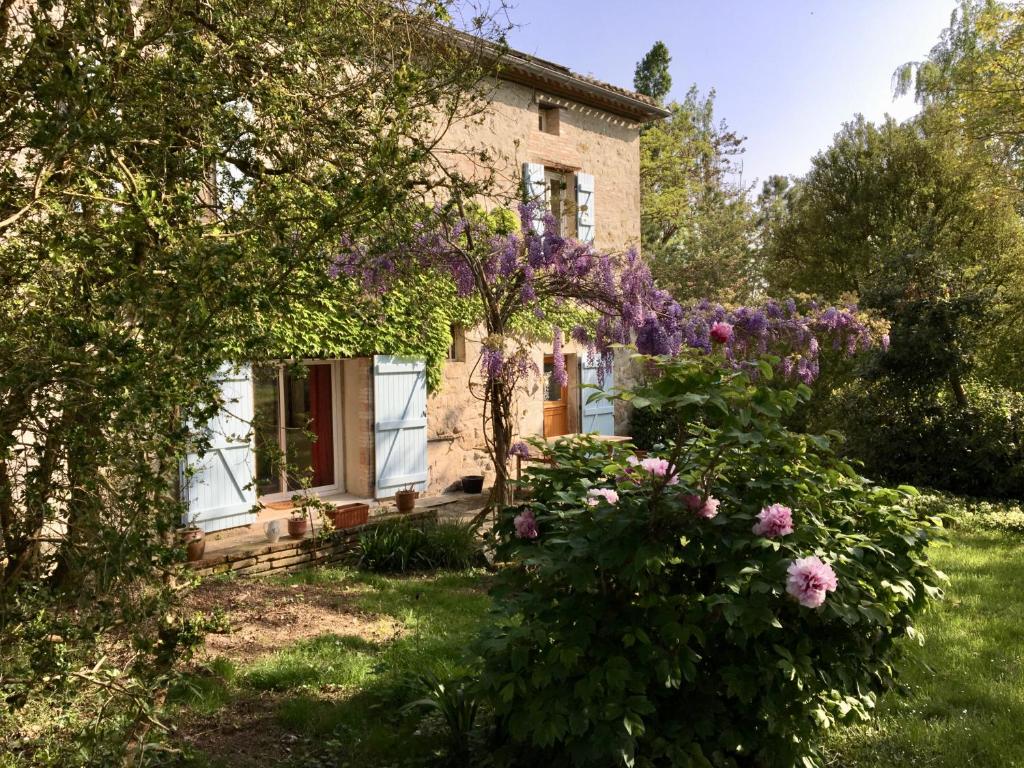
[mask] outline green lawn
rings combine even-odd
[[[954,532],[949,545],[932,548],[933,560],[950,578],[945,600],[929,609],[918,624],[925,636],[925,646],[911,649],[902,678],[908,695],[889,695],[880,705],[877,719],[865,726],[840,730],[830,739],[831,767],[864,768],[884,765],[941,768],[1000,768],[1024,765],[1024,739],[1021,735],[1024,719],[1024,539],[1004,533],[984,532]]]
[[[326,634],[297,641],[272,654],[240,666],[220,659],[205,665],[175,696],[173,706],[183,733],[205,730],[226,719],[226,730],[247,722],[248,713],[271,707],[274,734],[256,733],[252,740],[213,740],[212,750],[191,750],[190,766],[357,765],[369,768],[397,765],[410,755],[428,756],[440,746],[436,732],[419,732],[420,713],[402,711],[405,704],[424,695],[418,675],[430,671],[442,678],[461,673],[468,646],[486,616],[489,600],[486,594],[489,576],[481,572],[390,578],[341,569],[323,569],[289,577],[284,583],[311,585],[344,596],[353,615],[388,616],[399,624],[402,634],[386,642],[373,642],[357,636]],[[267,751],[268,744],[288,744],[290,748]]]
[[[358,765],[367,768],[406,765],[410,756],[427,757],[438,745],[438,737],[418,730],[418,717],[402,711],[402,705],[419,695],[417,676],[421,671],[458,672],[469,640],[486,617],[488,575],[477,573],[389,579],[331,568],[294,577],[292,581],[345,592],[357,612],[393,618],[403,631],[391,641],[371,642],[359,637],[328,634],[292,643],[272,655],[241,666],[215,661],[195,682],[199,694],[179,694],[177,705],[194,723],[221,716],[235,704],[244,711],[250,701],[268,701],[274,726],[295,743],[289,754],[262,754],[259,765]],[[942,768],[1024,766],[1024,740],[1020,736],[1024,707],[1024,538],[993,532],[955,532],[951,544],[934,547],[932,555],[951,580],[945,601],[932,607],[918,623],[926,638],[924,647],[910,646],[903,678],[907,695],[890,694],[880,705],[877,718],[869,725],[845,728],[829,735],[827,765],[855,768],[884,765]],[[217,754],[197,757],[193,765],[245,765]]]

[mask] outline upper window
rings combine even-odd
[[[559,135],[560,129],[560,112],[559,108],[541,104],[538,110],[538,127],[541,132],[548,133],[554,135]]]
[[[575,217],[576,206],[573,196],[573,189],[570,183],[572,175],[548,169],[545,174],[545,179],[547,190],[548,206],[555,220],[557,234],[567,238],[576,236]]]

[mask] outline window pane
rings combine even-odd
[[[279,453],[279,368],[273,367],[255,367],[254,374],[256,465],[256,479],[258,494],[262,496],[280,492]]]
[[[562,388],[555,379],[553,375],[553,363],[545,362],[544,366],[543,383],[543,389],[546,401],[562,401]]]

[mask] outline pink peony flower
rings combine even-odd
[[[698,510],[696,510],[696,514],[700,517],[707,519],[711,519],[717,516],[720,503],[720,501],[713,497],[709,496]]]
[[[733,335],[733,326],[726,322],[719,321],[712,324],[710,331],[710,336],[713,341],[719,343],[724,344],[730,341]]]
[[[619,499],[619,495],[615,490],[609,489],[589,489],[587,503],[590,506],[597,506],[599,503],[599,499],[604,498],[608,503],[613,505],[617,503]]]
[[[837,580],[833,569],[816,556],[809,556],[792,562],[788,568],[787,592],[799,601],[801,605],[811,608],[817,608],[825,602],[826,592],[834,592],[837,587]]]
[[[752,531],[755,535],[764,536],[768,538],[774,538],[793,533],[792,510],[780,504],[773,504],[762,509],[758,516],[758,522],[754,524]]]
[[[660,477],[668,477],[667,484],[674,485],[678,483],[678,478],[673,474],[670,475],[671,469],[671,464],[666,460],[652,457],[640,460],[638,466],[653,475]]]
[[[700,517],[707,519],[712,519],[718,514],[719,500],[711,496],[706,499],[696,494],[689,494],[684,497],[684,502],[688,508]]]
[[[537,524],[532,511],[526,510],[514,518],[514,524],[517,537],[523,539],[534,539],[538,537],[539,531]]]

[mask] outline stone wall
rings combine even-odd
[[[354,496],[368,498],[374,496],[375,472],[374,413],[372,367],[372,359],[368,358],[343,359],[343,420],[344,472],[346,492]]]
[[[482,202],[488,205],[509,205],[520,199],[522,164],[529,161],[567,172],[584,172],[594,175],[595,246],[601,250],[619,252],[640,244],[639,124],[526,86],[502,81],[494,91],[490,109],[480,119],[452,127],[446,137],[446,145],[459,149],[485,148],[494,160],[499,186],[497,195]],[[446,363],[442,384],[428,401],[428,457],[430,473],[427,495],[440,494],[468,474],[484,474],[488,482],[495,476],[484,445],[480,376],[469,377],[479,359],[483,329],[466,330],[465,360]],[[539,381],[532,381],[520,392],[515,415],[517,430],[521,436],[543,436],[543,397]],[[565,345],[569,383],[570,432],[579,429],[580,394],[578,364],[585,351],[570,342]],[[557,108],[557,135],[539,129],[540,106]],[[470,159],[455,157],[454,164],[465,176],[479,176],[479,169]],[[616,406],[616,432],[627,434],[628,412]],[[544,354],[552,352],[548,345],[534,349],[534,362],[542,370]],[[617,359],[616,384],[619,378]]]
[[[205,559],[188,564],[195,573],[203,577],[228,573],[240,576],[271,575],[296,571],[319,565],[352,562],[361,535],[387,521],[401,519],[415,523],[425,523],[437,520],[437,509],[427,509],[404,514],[383,515],[372,519],[364,525],[330,532],[319,537],[299,540],[283,540],[275,544],[266,544]]]
[[[495,196],[482,202],[488,205],[507,205],[521,198],[522,163],[530,162],[565,171],[581,171],[595,176],[596,247],[603,250],[620,251],[640,244],[639,124],[523,85],[501,81],[493,92],[491,108],[478,119],[453,126],[445,136],[445,145],[458,150],[485,149],[494,161],[494,171],[499,181]],[[558,136],[539,129],[539,110],[542,105],[559,108]],[[483,172],[470,157],[454,155],[452,162],[459,171],[470,177],[479,177]]]

